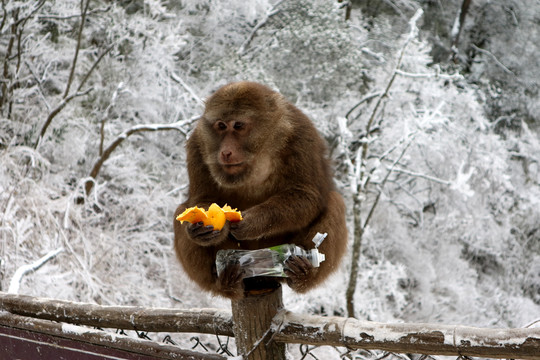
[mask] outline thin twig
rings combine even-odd
[[[8,14],[6,7],[6,0],[2,0],[2,5],[3,15],[2,20],[0,23],[0,34],[2,34],[2,31],[6,22],[6,21]]]
[[[89,78],[92,73],[97,67],[106,54],[110,52],[114,45],[110,45],[96,60],[92,66],[88,71],[77,88],[77,92],[68,96],[63,98],[62,102],[50,113],[45,122],[41,130],[38,138],[34,145],[34,148],[37,148],[44,137],[45,134],[52,121],[63,109],[70,101],[77,97],[85,95],[92,91],[92,87],[82,92],[81,90],[83,86]]]
[[[100,157],[103,153],[103,148],[105,137],[105,124],[108,117],[112,108],[115,106],[119,91],[123,88],[124,85],[123,82],[120,82],[117,87],[113,92],[111,100],[109,104],[105,110],[101,120],[100,129],[100,136],[99,153]]]
[[[506,73],[511,75],[516,76],[514,72],[513,72],[509,69],[503,64],[499,61],[495,55],[488,51],[484,49],[480,48],[473,44],[472,45],[473,49],[474,49],[478,51],[491,57],[498,66]]]
[[[24,23],[34,16],[35,13],[40,10],[43,5],[45,4],[46,0],[39,0],[34,4],[34,8],[30,11],[30,13],[22,18],[17,20],[14,24],[14,25],[18,27],[21,23]]]
[[[414,177],[422,178],[427,180],[445,185],[451,185],[452,183],[453,182],[449,181],[424,174],[420,173],[416,173],[405,169],[393,167],[392,171],[401,173]],[[386,168],[389,170],[392,168],[388,167]]]
[[[79,53],[82,39],[82,34],[90,1],[91,0],[86,0],[86,5],[84,4],[84,0],[82,0],[80,5],[81,9],[81,20],[77,37],[77,44],[75,50],[74,57],[72,62],[69,76],[65,91],[63,97],[66,98],[68,96],[71,85],[72,84]]]
[[[417,21],[423,13],[423,9],[418,9],[414,16],[413,16],[409,22],[411,29],[406,39],[404,44],[401,49],[395,68],[389,81],[383,93],[379,97],[369,120],[366,126],[366,133],[368,133],[377,113],[379,107],[385,97],[387,97],[390,90],[397,75],[397,70],[399,70],[406,49],[409,43],[417,36],[418,30],[416,26]]]
[[[93,89],[90,88],[81,92],[77,92],[70,95],[63,99],[61,103],[54,109],[50,112],[40,132],[40,134],[34,145],[35,150],[38,147],[52,121],[63,109],[70,101],[77,97],[83,96],[89,93]]]
[[[387,97],[395,79],[397,75],[397,70],[399,70],[405,51],[409,43],[417,36],[418,30],[416,26],[417,21],[423,13],[423,9],[418,9],[414,16],[413,16],[409,22],[411,28],[409,33],[402,47],[395,67],[391,77],[383,93],[379,96],[369,119],[366,126],[366,134],[369,134],[371,127],[378,112],[378,109],[381,104],[383,99]],[[368,152],[368,142],[366,142],[362,145],[361,168],[361,179],[364,176],[363,169],[365,169],[365,162],[367,158]]]
[[[529,328],[538,323],[540,323],[540,319],[538,319],[530,323],[523,327],[525,328]]]
[[[25,61],[25,64],[36,82],[39,94],[44,103],[46,107],[49,112],[51,111],[51,107],[45,96],[43,92],[42,85],[42,79],[39,78],[35,72],[31,65],[28,61]]]
[[[393,171],[395,167],[403,157],[410,146],[414,138],[414,135],[409,137],[409,141],[404,148],[401,153],[398,157],[393,163],[391,167],[387,171],[387,173],[384,178],[379,187],[379,191],[364,222],[363,227],[365,229],[369,223],[370,220],[379,201],[383,191],[385,185],[390,175]]]
[[[78,93],[82,88],[93,72],[97,67],[102,60],[115,46],[115,44],[111,44],[110,46],[105,49],[105,51],[100,54],[96,60],[86,74],[79,85],[77,89]]]
[[[244,358],[249,358],[250,355],[262,344],[264,344],[264,341],[271,336],[272,332],[272,328],[270,326],[262,336],[261,338],[256,341],[251,349],[248,353],[244,355]]]
[[[241,55],[245,54],[246,51],[251,42],[255,36],[256,32],[267,23],[270,18],[280,12],[280,10],[276,8],[284,1],[280,0],[269,9],[266,14],[264,19],[257,23],[257,24],[252,31],[248,37],[243,43],[237,51],[237,54]]]
[[[83,15],[79,13],[80,14],[64,15],[66,16],[56,15],[39,15],[38,18],[40,20],[68,20],[74,18],[80,17]],[[98,13],[103,13],[108,12],[111,8],[112,6],[108,5],[110,6],[108,6],[104,8],[99,8],[87,11],[87,14],[90,15]]]
[[[349,119],[349,117],[354,110],[358,108],[361,104],[370,100],[375,97],[379,96],[383,93],[381,92],[374,92],[376,93],[369,94],[365,96],[356,104],[346,113],[345,117],[348,121]]]

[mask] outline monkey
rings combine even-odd
[[[174,244],[176,255],[188,276],[204,290],[231,299],[238,299],[244,296],[246,282],[239,266],[228,266],[218,277],[215,262],[217,251],[221,249],[239,249],[252,250],[290,243],[309,249],[315,248],[312,238],[319,232],[329,234],[318,248],[327,258],[317,268],[304,258],[293,256],[285,262],[286,283],[296,292],[303,293],[319,285],[338,267],[347,247],[347,233],[344,201],[335,186],[326,143],[308,117],[282,95],[266,86],[255,82],[241,81],[227,84],[216,91],[206,100],[204,110],[186,144],[187,167],[189,182],[187,199],[175,210],[175,218],[187,208],[195,206],[207,208],[211,203],[227,204],[242,211],[243,221],[229,222],[219,231],[202,223],[191,224],[174,221]]]

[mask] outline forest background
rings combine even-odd
[[[322,287],[302,296],[285,289],[285,307],[296,312],[355,317],[382,322],[429,322],[480,326],[523,327],[540,319],[540,52],[540,2],[532,0],[493,1],[373,0],[358,1],[176,0],[29,0],[23,1],[1,0],[0,17],[0,290],[14,289],[23,294],[105,304],[181,307],[229,307],[229,301],[203,293],[187,279],[174,256],[172,226],[174,209],[185,197],[188,184],[184,145],[209,93],[232,80],[261,81],[281,92],[309,116],[327,141],[336,172],[336,183],[347,201],[350,250],[340,270]],[[55,250],[54,257],[39,269],[13,282],[16,270]],[[189,346],[189,338],[176,340]]]

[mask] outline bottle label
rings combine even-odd
[[[319,267],[321,261],[324,261],[324,254],[319,253],[317,249],[312,249],[307,251],[293,244],[284,244],[268,248],[253,250],[218,250],[216,257],[216,269],[219,276],[227,266],[238,265],[244,270],[245,278],[258,276],[287,277],[284,271],[284,264],[291,255],[301,256],[306,258],[311,262],[314,267]]]

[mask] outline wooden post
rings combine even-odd
[[[233,320],[233,330],[235,337],[238,354],[243,356],[244,360],[285,360],[285,349],[286,345],[283,343],[277,343],[272,340],[273,333],[271,328],[273,319],[277,312],[283,308],[282,295],[282,289],[280,284],[276,282],[267,282],[261,289],[260,285],[250,288],[246,285],[246,290],[243,298],[239,300],[235,300],[231,301]]]

